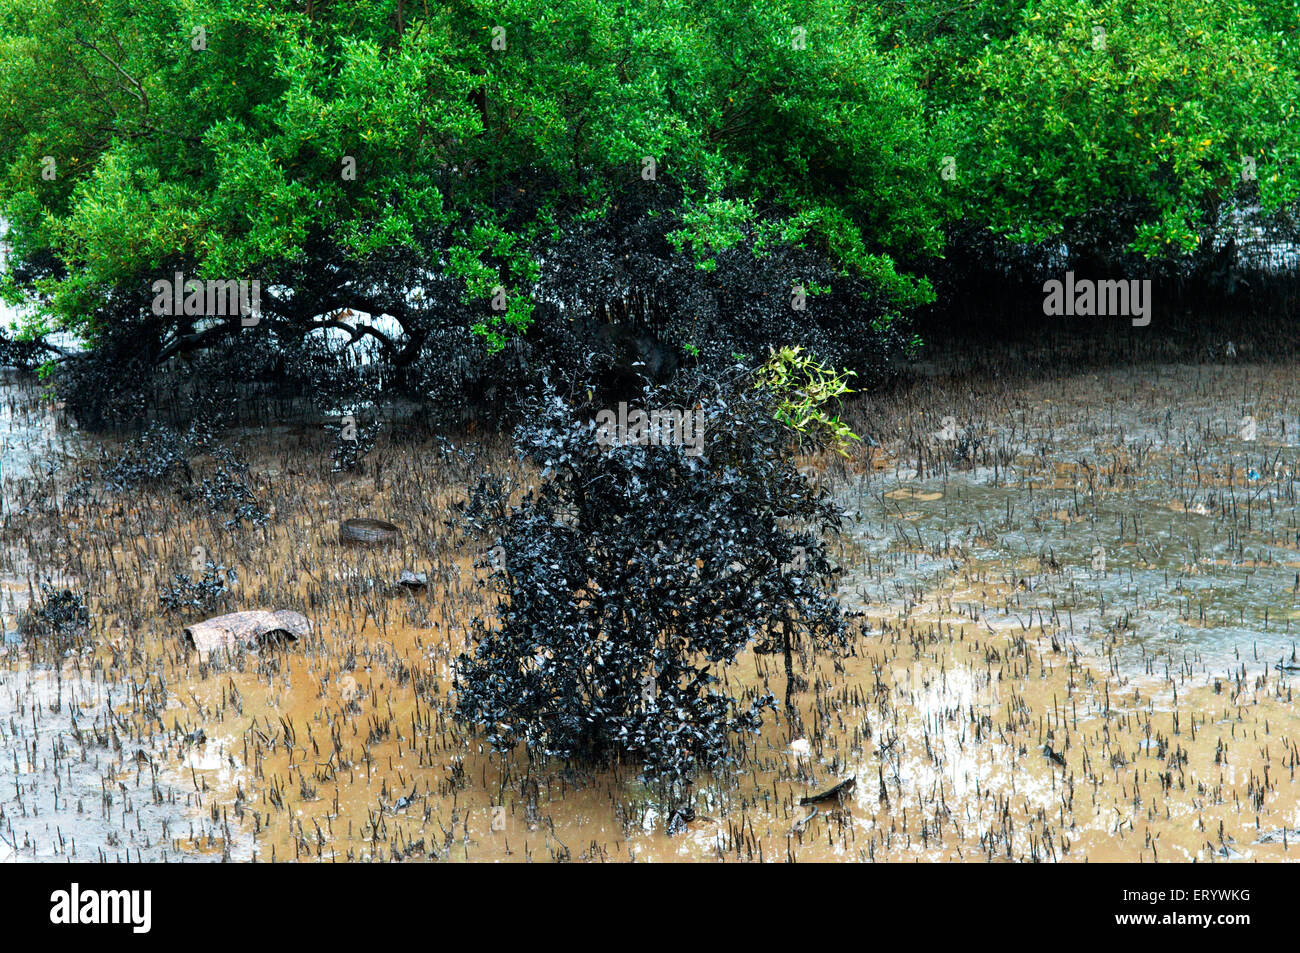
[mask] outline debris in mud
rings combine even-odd
[[[338,681],[339,693],[342,700],[348,704],[349,710],[360,711],[360,706],[356,703],[364,694],[354,676],[350,675],[343,675]]]
[[[694,809],[690,807],[685,807],[674,810],[670,815],[667,826],[667,832],[669,836],[673,836],[687,829],[687,825],[696,818],[696,813]]]
[[[1287,844],[1296,843],[1300,838],[1300,829],[1279,828],[1272,831],[1262,832],[1255,842],[1257,844],[1267,844],[1280,843]]]
[[[818,816],[820,808],[814,807],[811,813],[794,824],[791,829],[791,833],[797,835],[801,835],[806,831],[808,826],[814,818]]]
[[[805,806],[823,803],[830,801],[842,802],[847,795],[856,787],[856,775],[842,781],[833,787],[821,793],[801,798],[800,805]]]
[[[273,636],[280,636],[295,640],[306,637],[311,631],[311,624],[302,614],[288,610],[269,611],[263,610],[251,610],[224,615],[193,624],[184,630],[184,636],[198,650],[201,660],[206,661],[215,650],[231,652],[241,645],[251,649]]]
[[[345,543],[358,543],[370,545],[395,543],[401,530],[395,525],[386,521],[368,518],[352,518],[344,521],[340,527],[340,540]]]
[[[413,590],[426,588],[428,583],[428,577],[427,573],[417,573],[410,570],[402,570],[398,582],[398,586]]]

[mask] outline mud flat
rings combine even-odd
[[[844,605],[858,614],[858,635],[846,659],[801,653],[797,717],[769,713],[762,733],[737,745],[734,765],[667,801],[637,781],[636,766],[560,764],[519,751],[503,758],[454,722],[453,660],[465,649],[469,622],[491,609],[479,548],[457,523],[451,506],[485,466],[513,467],[504,446],[466,440],[473,457],[458,456],[409,424],[392,427],[359,476],[331,474],[326,434],[297,427],[236,438],[268,524],[230,526],[175,491],[69,493],[81,470],[75,459],[53,478],[7,474],[0,568],[16,601],[47,577],[84,594],[93,620],[80,647],[53,660],[21,639],[11,640],[0,676],[0,829],[10,858],[80,858],[221,859],[327,861],[1288,860],[1298,856],[1300,729],[1292,693],[1300,673],[1274,667],[1292,655],[1296,547],[1294,390],[1285,368],[1173,365],[1016,382],[924,380],[851,409],[850,420],[877,443],[848,462],[810,461],[852,514],[839,548]],[[312,633],[298,642],[201,662],[179,633],[205,616],[267,606],[303,613]],[[199,549],[238,576],[211,611],[163,610],[158,593]],[[725,674],[734,693],[784,692],[781,657],[748,653]],[[343,546],[340,520],[369,516],[393,520],[402,532],[389,548]],[[857,781],[844,797],[810,807],[799,803],[851,777]],[[403,570],[427,574],[424,589],[392,585]],[[1257,430],[1252,441],[1238,427],[1253,407]]]

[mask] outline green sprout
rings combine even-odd
[[[848,386],[848,378],[856,375],[849,370],[838,371],[821,364],[799,346],[787,346],[778,350],[772,349],[768,360],[756,373],[756,386],[767,388],[776,398],[775,417],[797,433],[801,441],[808,439],[828,445],[842,456],[847,457],[849,442],[861,439],[839,417],[828,412],[826,406],[853,392]]]

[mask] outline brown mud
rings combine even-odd
[[[638,781],[636,765],[568,765],[517,751],[502,758],[454,720],[453,666],[473,619],[492,612],[481,547],[454,528],[451,506],[484,465],[449,457],[414,424],[393,428],[357,475],[331,475],[325,434],[293,426],[239,440],[270,523],[231,529],[171,491],[68,501],[76,460],[57,472],[6,471],[0,557],[7,631],[43,578],[85,593],[93,620],[82,649],[56,661],[12,638],[0,674],[0,859],[346,861],[1150,861],[1289,860],[1300,856],[1300,725],[1292,692],[1300,673],[1275,668],[1300,610],[1291,589],[1296,552],[1294,386],[1286,367],[1161,365],[1011,382],[993,377],[928,375],[849,409],[849,422],[876,441],[848,461],[807,461],[842,499],[851,519],[835,550],[845,570],[840,597],[856,616],[857,636],[847,658],[801,652],[797,719],[770,712],[761,735],[740,742],[732,770],[698,778],[687,798],[695,818],[670,834],[670,803]],[[312,620],[312,636],[299,642],[202,663],[180,634],[199,615],[161,610],[157,589],[189,566],[196,548],[239,574],[233,593],[209,614],[256,608],[297,610]],[[746,653],[724,675],[733,694],[785,690],[780,657]],[[352,516],[390,519],[403,530],[395,546],[373,549],[340,544],[339,522]],[[514,466],[505,445],[470,440],[494,467]],[[48,419],[47,409],[11,395],[12,420]],[[799,803],[853,776],[847,797],[811,807]],[[426,590],[393,586],[404,568],[429,575]],[[1255,441],[1240,440],[1239,419],[1252,410],[1260,426]],[[91,457],[84,439],[58,453]],[[943,417],[953,416],[960,436],[946,439]]]

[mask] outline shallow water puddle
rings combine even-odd
[[[1198,369],[1163,368],[1139,389],[1127,385],[1128,372],[1114,372],[1094,381],[1065,381],[1051,402],[1030,389],[999,419],[995,414],[982,419],[978,432],[985,445],[1002,447],[1011,462],[1002,467],[962,466],[960,459],[939,475],[918,479],[915,469],[872,474],[840,492],[847,506],[865,517],[849,530],[863,536],[874,565],[848,567],[845,589],[890,602],[912,582],[923,588],[937,584],[945,555],[1006,584],[1001,612],[1046,616],[1135,676],[1165,665],[1189,665],[1203,675],[1227,670],[1244,660],[1269,663],[1291,656],[1300,634],[1292,624],[1300,599],[1295,552],[1300,540],[1296,487],[1295,419],[1290,421],[1288,440],[1268,440],[1262,413],[1255,442],[1238,439],[1235,402],[1249,377],[1266,406],[1291,407],[1291,377],[1284,369],[1237,369],[1210,380]],[[1109,647],[1105,640],[1124,630],[1141,636]],[[906,513],[872,499],[909,502]]]
[[[115,860],[158,861],[179,859],[207,842],[230,842],[229,858],[249,857],[249,838],[235,835],[203,813],[203,799],[188,784],[189,766],[167,764],[170,753],[137,742],[127,720],[115,711],[130,689],[71,671],[60,673],[32,669],[0,670],[0,745],[8,756],[0,761],[0,838],[10,860]]]

